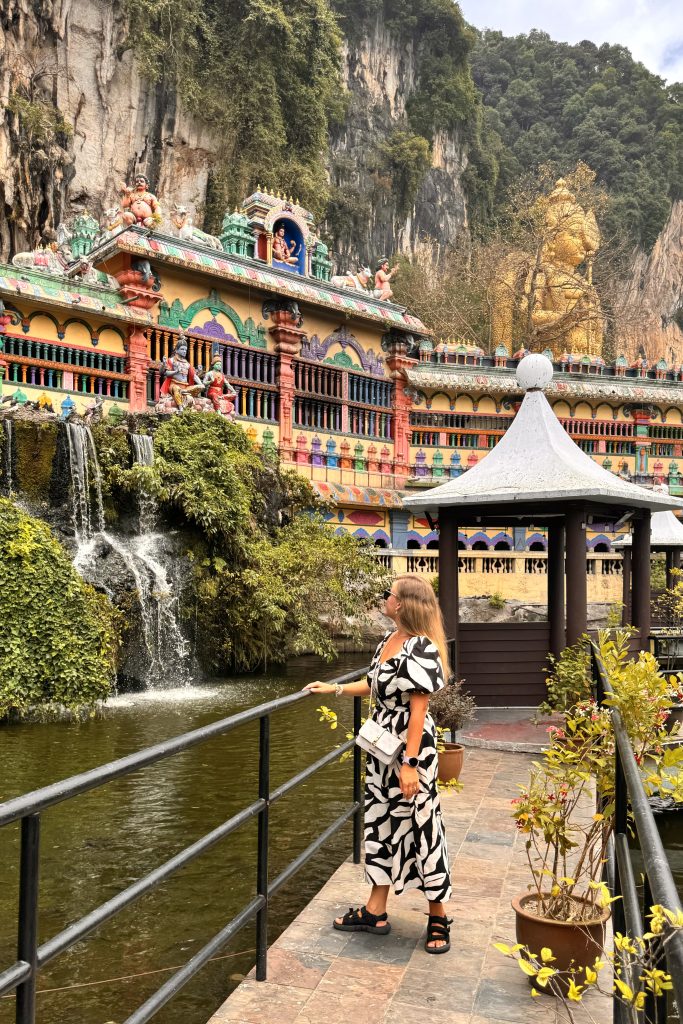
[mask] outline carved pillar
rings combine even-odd
[[[287,299],[274,299],[264,302],[262,312],[264,320],[272,316],[273,326],[269,328],[269,332],[275,343],[275,351],[278,357],[277,382],[279,387],[280,407],[280,435],[279,446],[282,459],[286,461],[292,461],[294,450],[292,435],[293,427],[294,375],[292,359],[300,354],[302,341],[307,337],[301,328],[303,318],[295,301]]]
[[[130,412],[143,412],[147,410],[147,375],[151,360],[148,355],[148,340],[144,332],[138,325],[130,327],[126,363],[126,371],[130,376],[129,406]]]
[[[392,404],[394,452],[394,465],[395,485],[400,487],[410,473],[410,458],[409,454],[410,436],[410,413],[412,406],[412,400],[406,376],[407,369],[417,363],[417,358],[408,355],[414,348],[414,341],[411,335],[404,335],[392,330],[382,338],[382,348],[386,355],[386,364],[394,384]]]

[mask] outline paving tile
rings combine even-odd
[[[473,1006],[473,1013],[483,1018],[514,1022],[543,1021],[553,1021],[555,1013],[554,1001],[549,997],[540,1000],[531,998],[530,987],[524,978],[520,978],[517,983],[490,980],[485,978],[479,984]],[[552,1004],[546,1007],[545,1002]]]
[[[462,1013],[470,1010],[474,1001],[478,978],[466,976],[460,973],[447,974],[448,965],[444,963],[442,977],[437,977],[432,972],[408,967],[396,992],[396,1000],[430,1012],[434,1010],[452,1012],[455,1006]],[[446,954],[437,959],[446,961],[451,954]],[[453,966],[457,965],[457,960],[453,959]]]
[[[209,1024],[231,1024],[236,1021],[242,1024],[293,1024],[301,1010],[307,1002],[311,994],[310,990],[264,982],[245,980],[235,991],[219,1011],[210,1019]]]
[[[288,949],[333,956],[339,955],[346,947],[350,938],[350,934],[333,930],[329,925],[318,928],[313,928],[308,924],[295,922],[277,939],[273,948],[281,947]]]
[[[415,1006],[394,1000],[382,1020],[380,1024],[408,1024],[416,1019]],[[469,1024],[470,1016],[468,1012],[460,1012],[438,1011],[430,1008],[428,1016],[425,1020],[425,1024]]]
[[[268,983],[295,987],[301,989],[315,989],[325,975],[333,961],[331,957],[299,950],[293,950],[282,947],[273,946],[268,950],[267,961],[267,975]],[[248,978],[255,978],[255,968],[249,973]]]

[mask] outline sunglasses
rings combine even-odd
[[[397,597],[396,596],[393,592],[393,591],[386,589],[388,590],[384,590],[381,596],[386,601],[391,596]]]

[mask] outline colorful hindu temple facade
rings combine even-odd
[[[169,226],[114,220],[103,229],[87,214],[76,220],[64,246],[16,256],[11,266],[0,266],[0,369],[3,404],[31,402],[56,414],[82,413],[96,402],[113,417],[153,411],[159,404],[166,368],[182,335],[190,364],[202,372],[215,365],[234,389],[234,415],[257,443],[278,448],[282,460],[310,479],[329,504],[328,516],[338,529],[372,541],[394,568],[435,572],[439,537],[429,517],[411,515],[403,506],[402,495],[468,471],[497,443],[514,416],[520,399],[513,372],[524,350],[513,353],[501,343],[492,355],[457,341],[437,343],[420,320],[398,304],[376,297],[355,274],[332,278],[328,250],[316,235],[312,217],[294,202],[259,190],[224,219],[220,239],[188,227],[184,213]],[[547,396],[563,426],[580,447],[613,472],[648,485],[667,484],[674,494],[683,494],[683,366],[628,364],[622,357],[609,367],[600,357],[561,355]],[[546,540],[544,532],[511,528],[491,534],[469,530],[460,537],[464,570],[461,593],[482,592],[482,579],[489,581],[483,592],[543,600]],[[595,578],[592,599],[618,600],[620,560],[612,550],[613,536],[594,524],[589,543],[588,570]]]

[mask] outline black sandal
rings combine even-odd
[[[427,937],[425,943],[425,951],[430,954],[442,954],[450,951],[450,925],[453,921],[445,916],[428,915]],[[437,940],[445,940],[443,945],[439,946],[430,946],[429,943]]]
[[[363,907],[357,909],[350,907],[348,913],[343,916],[341,923],[333,920],[333,927],[338,930],[371,932],[380,935],[385,935],[390,932],[391,926],[387,919],[387,913],[380,915],[371,914],[364,905]]]

